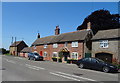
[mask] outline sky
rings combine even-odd
[[[11,45],[12,39],[13,36],[14,40],[12,41],[15,41],[15,37],[17,38],[16,40],[19,41],[24,40],[28,46],[32,46],[31,45],[37,38],[37,33],[39,32],[41,37],[45,37],[47,36],[54,35],[55,28],[58,24],[59,25],[60,31],[60,33],[64,33],[76,31],[77,27],[82,24],[85,18],[93,12],[100,9],[104,9],[109,10],[111,14],[117,14],[118,12],[118,3],[116,2],[3,2],[2,5],[2,47],[8,50],[10,45]]]

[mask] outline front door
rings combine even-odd
[[[40,56],[44,56],[42,54],[42,51],[40,51]]]

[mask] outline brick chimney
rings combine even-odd
[[[55,35],[59,35],[60,33],[60,31],[59,26],[56,26],[55,33]]]
[[[40,34],[38,32],[37,38],[40,38]]]
[[[91,22],[88,22],[87,25],[87,30],[90,30],[91,28]]]

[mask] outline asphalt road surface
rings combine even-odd
[[[2,81],[81,81],[85,82],[89,81],[93,82],[100,81],[98,82],[105,81],[118,81],[118,73],[106,73],[99,71],[92,70],[86,69],[82,69],[78,68],[75,64],[69,64],[61,63],[46,61],[31,61],[26,58],[20,57],[11,56],[7,56],[3,55],[2,58]]]

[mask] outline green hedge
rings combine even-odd
[[[67,62],[68,63],[76,64],[76,61],[78,60],[74,59],[68,59]]]
[[[58,58],[59,62],[63,62],[62,61],[60,58],[61,57],[52,57],[52,59],[54,62],[58,62],[57,61]]]

